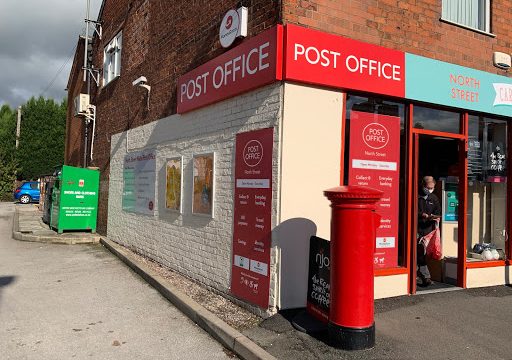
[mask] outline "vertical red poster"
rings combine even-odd
[[[398,238],[399,216],[399,183],[400,143],[400,117],[355,111],[351,111],[350,117],[349,170],[349,185],[367,186],[384,192],[383,198],[377,203],[377,212],[381,217],[380,225],[376,233],[376,239],[374,261],[375,269],[394,267],[398,266]]]
[[[273,147],[273,128],[259,130],[237,134],[236,139],[235,170],[233,249],[232,266],[231,292],[238,297],[263,308],[268,308],[270,276],[271,222],[272,200],[272,169]]]

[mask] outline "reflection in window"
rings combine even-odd
[[[506,223],[507,179],[507,125],[506,121],[470,115],[469,120],[468,145],[468,186],[467,239],[468,261],[483,261],[505,259],[505,242],[507,235]]]
[[[446,111],[424,107],[415,105],[413,112],[413,126],[419,129],[423,129],[453,133],[460,133],[460,114],[455,112]]]

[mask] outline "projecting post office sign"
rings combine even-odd
[[[225,15],[222,21],[219,32],[219,37],[222,47],[227,48],[233,44],[238,35],[240,24],[240,20],[238,12],[235,10],[229,10]]]

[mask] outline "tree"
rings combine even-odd
[[[12,193],[15,179],[18,168],[15,153],[15,142],[16,120],[16,113],[7,105],[3,105],[0,109],[0,200],[12,200]]]
[[[22,106],[22,119],[19,146],[16,156],[20,167],[18,178],[23,179],[35,179],[43,175],[51,174],[55,167],[63,164],[67,102],[65,99],[59,104],[52,99],[36,98],[32,97],[27,103]]]

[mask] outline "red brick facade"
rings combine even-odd
[[[491,0],[491,31],[494,37],[441,21],[442,1],[438,0],[287,0],[283,2],[283,22],[296,24],[390,48],[485,71],[505,75],[505,73],[495,68],[492,63],[492,55],[494,51],[509,53],[512,40],[512,28],[508,25],[512,19],[512,3],[507,0]]]
[[[105,233],[107,220],[110,143],[110,135],[174,114],[176,110],[176,85],[178,77],[222,53],[218,37],[219,25],[226,11],[237,7],[240,1],[234,0],[204,1],[162,0],[104,0],[99,19],[103,25],[103,36],[101,40],[94,38],[93,53],[93,66],[101,70],[103,62],[103,49],[115,35],[122,31],[123,39],[121,62],[121,75],[104,87],[92,85],[91,102],[97,106],[97,122],[93,161],[89,165],[98,166],[101,172],[100,189],[100,200],[98,212],[98,232]],[[278,0],[245,0],[249,9],[249,36],[253,36],[279,23],[280,7]],[[79,165],[75,154],[83,152],[83,147],[74,139],[84,139],[77,136],[77,129],[68,122],[66,156],[66,163]],[[150,106],[148,110],[145,90],[132,86],[132,81],[141,76],[145,76],[151,88]],[[79,93],[82,86],[80,82],[70,81],[69,91],[70,105],[74,96]],[[81,58],[77,55],[78,66],[74,66],[70,78],[76,78],[82,64]]]
[[[65,154],[65,164],[79,167],[83,165],[84,145],[84,123],[83,119],[74,116],[73,100],[78,94],[86,92],[86,84],[83,80],[83,73],[81,69],[83,65],[84,38],[79,38],[73,64],[67,86],[68,94],[68,103],[69,105],[67,110],[66,125]]]
[[[92,165],[101,168],[100,200],[98,218],[98,232],[106,233],[109,170],[110,142],[111,135],[169,116],[176,112],[176,85],[178,77],[224,52],[218,41],[218,27],[226,10],[235,8],[241,3],[249,8],[249,36],[253,36],[279,23],[291,23],[345,36],[358,40],[502,75],[506,74],[492,66],[493,51],[509,52],[512,35],[512,28],[508,25],[512,17],[512,4],[507,0],[493,0],[491,31],[496,37],[469,30],[441,21],[441,0],[223,0],[217,1],[177,0],[104,0],[99,20],[103,25],[103,36],[101,40],[95,36],[93,46],[93,66],[102,69],[103,49],[116,34],[123,32],[121,75],[104,87],[92,85],[91,100],[97,107],[97,122]],[[83,152],[83,127],[73,120],[70,106],[66,144],[66,164],[80,165]],[[78,51],[69,82],[69,100],[84,90],[81,75],[82,58]],[[132,86],[132,80],[145,75],[151,88],[151,96],[148,109],[145,89]]]

